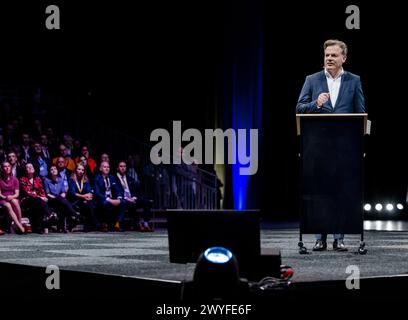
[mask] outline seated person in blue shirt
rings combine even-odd
[[[103,161],[100,166],[100,174],[95,177],[94,185],[96,201],[101,224],[101,231],[106,232],[109,230],[121,231],[120,227],[118,223],[119,217],[123,216],[123,213],[125,208],[123,200],[123,194],[122,190],[119,186],[119,183],[116,177],[110,174],[110,167],[109,162]]]
[[[49,172],[49,176],[45,178],[44,185],[45,192],[48,199],[48,203],[51,208],[55,210],[58,214],[57,220],[58,231],[63,232],[67,232],[65,222],[66,219],[68,230],[72,230],[76,223],[78,218],[76,212],[69,201],[66,198],[66,194],[63,179],[59,176],[57,167],[55,165],[51,165]]]
[[[66,168],[66,162],[64,157],[58,157],[57,160],[56,164],[59,174],[63,181],[66,193],[67,191],[68,193],[68,187],[69,189],[68,182],[71,177],[71,176],[73,173],[72,171]]]

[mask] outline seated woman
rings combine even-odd
[[[99,224],[96,218],[95,214],[92,189],[88,178],[85,173],[85,168],[82,164],[78,164],[75,170],[72,174],[68,181],[69,188],[68,193],[68,198],[74,208],[78,208],[80,213],[85,219],[85,230],[95,230],[99,228]]]
[[[58,213],[58,219],[57,226],[59,232],[66,232],[65,221],[66,219],[68,229],[70,232],[75,225],[77,220],[77,214],[71,204],[66,198],[66,194],[63,179],[59,175],[57,167],[55,165],[51,165],[49,172],[48,178],[45,178],[44,185],[45,192],[48,199],[48,203],[51,208],[55,209]]]
[[[23,193],[23,197],[21,203],[24,206],[30,209],[29,212],[30,219],[32,226],[34,232],[39,233],[43,233],[44,226],[44,222],[51,217],[51,211],[47,204],[48,200],[45,193],[42,182],[40,177],[36,175],[34,167],[32,163],[27,163],[25,166],[25,172],[23,176],[20,181],[22,187]]]
[[[16,232],[20,234],[24,234],[25,230],[21,222],[22,217],[21,212],[20,203],[18,199],[20,191],[19,190],[19,182],[17,178],[12,175],[12,170],[11,166],[9,162],[4,162],[1,164],[0,187],[0,206],[5,207],[16,228]],[[0,234],[2,233],[0,229]]]
[[[85,174],[91,184],[93,186],[94,176],[93,172],[88,164],[87,159],[86,157],[82,155],[76,158],[76,165],[80,164],[84,166],[85,170]]]

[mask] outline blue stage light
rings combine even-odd
[[[202,252],[197,262],[193,278],[193,282],[195,294],[203,298],[217,299],[221,299],[234,296],[239,292],[241,285],[241,280],[239,276],[238,263],[234,254],[228,249],[224,247],[211,247]]]
[[[263,103],[263,87],[264,71],[263,42],[262,25],[258,19],[255,20],[253,16],[248,16],[248,21],[250,28],[245,30],[239,37],[232,37],[235,39],[232,45],[231,56],[231,64],[227,70],[228,74],[228,81],[231,85],[230,94],[227,101],[231,108],[226,108],[225,118],[230,118],[233,130],[244,129],[248,130],[253,129],[259,129],[261,133],[262,129]],[[238,162],[232,165],[232,178],[233,208],[237,210],[245,210],[245,209],[258,206],[257,201],[257,192],[255,184],[251,184],[253,176],[243,175],[240,174],[240,168],[245,167]],[[246,150],[248,156],[250,149],[250,141],[248,133],[246,144],[242,143],[238,150]],[[262,144],[262,133],[257,143]]]
[[[212,247],[207,249],[204,253],[204,257],[209,261],[213,263],[220,264],[226,263],[231,260],[233,256],[231,251],[223,247]]]

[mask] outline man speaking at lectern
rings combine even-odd
[[[324,44],[324,70],[311,75],[307,76],[298,100],[296,108],[296,113],[365,113],[365,108],[364,99],[360,77],[344,70],[342,66],[347,58],[347,47],[344,42],[337,40],[327,40]],[[316,241],[313,251],[321,251],[327,249],[327,234],[317,234]],[[344,244],[344,234],[334,234],[333,249],[339,251],[348,251]]]

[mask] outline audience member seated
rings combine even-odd
[[[71,154],[71,156],[74,160],[81,155],[81,149],[82,144],[80,140],[78,139],[74,139],[73,144],[73,148]],[[73,161],[77,162],[75,160]]]
[[[18,158],[15,152],[13,151],[7,153],[7,160],[10,164],[11,165],[12,173],[13,176],[18,178],[19,179],[23,176],[24,172],[24,169],[21,167],[19,161],[18,163]]]
[[[46,134],[42,134],[40,137],[40,141],[42,148],[42,152],[44,159],[46,159],[49,161],[51,161],[51,153],[53,152],[49,144],[48,138]]]
[[[66,192],[62,178],[59,176],[58,171],[56,166],[52,165],[49,171],[49,175],[44,181],[44,187],[46,195],[48,199],[48,203],[50,207],[54,209],[58,214],[57,227],[59,232],[67,232],[66,226],[70,232],[75,225],[77,221],[77,214],[71,204],[66,198]]]
[[[142,216],[138,224],[138,229],[143,232],[149,232],[154,231],[152,227],[149,223],[152,216],[151,211],[152,201],[147,199],[143,198],[140,191],[140,184],[130,176],[127,173],[127,169],[125,161],[121,161],[118,165],[117,172],[117,176],[120,183],[119,185],[122,189],[124,197],[125,208],[133,218],[135,220],[138,218],[137,209],[143,208]],[[125,216],[123,215],[119,217],[119,222],[122,222]]]
[[[65,159],[65,167],[70,170],[72,171],[76,168],[75,163],[71,158],[68,152],[69,152],[68,148],[63,144],[60,144],[59,148],[60,156],[53,159],[52,164],[56,165],[59,158],[62,157]]]
[[[21,156],[21,160],[23,164],[27,163],[31,155],[31,146],[30,148],[31,142],[31,138],[29,134],[27,133],[23,133],[21,136],[21,148],[22,152]]]
[[[47,144],[50,149],[51,149],[51,153],[55,152],[55,154],[57,153],[59,145],[59,141],[57,137],[55,137],[53,128],[49,127],[48,127],[46,131],[46,133],[48,144]]]
[[[75,157],[73,154],[74,144],[73,146],[74,140],[70,134],[64,134],[63,136],[62,143],[65,145],[67,153],[65,154],[71,158],[71,159]],[[73,169],[69,168],[72,170],[74,170],[74,167]]]
[[[74,172],[68,180],[69,188],[68,196],[67,196],[73,207],[79,210],[80,214],[85,220],[85,230],[90,231],[95,230],[99,228],[99,223],[96,217],[94,207],[92,189],[89,180],[86,175],[84,165],[78,164]]]
[[[110,163],[110,158],[108,154],[106,153],[102,153],[100,159],[100,165],[103,161],[104,162]]]
[[[116,177],[110,174],[110,166],[108,162],[105,161],[100,164],[100,174],[95,177],[95,193],[101,224],[101,231],[105,232],[109,230],[121,231],[118,221],[123,215],[125,207],[124,206],[122,189]]]
[[[49,171],[50,163],[48,159],[44,158],[42,147],[40,143],[36,142],[34,142],[32,146],[33,152],[31,157],[29,160],[34,166],[36,171],[39,175],[41,178],[45,178],[48,175]]]
[[[90,155],[89,150],[87,146],[82,146],[81,150],[81,154],[76,158],[75,162],[77,163],[80,161],[80,157],[84,156],[87,160],[87,164],[89,169],[93,176],[94,174],[95,176],[95,170],[97,166],[96,162]]]
[[[64,186],[66,193],[68,190],[69,186],[68,182],[72,174],[72,171],[66,168],[66,162],[64,158],[65,157],[59,157],[58,156],[56,165],[59,173],[59,176],[62,178]]]
[[[32,225],[33,232],[39,233],[43,233],[43,229],[45,226],[44,222],[50,218],[52,214],[50,209],[47,204],[48,200],[45,193],[41,179],[36,173],[34,167],[32,163],[28,163],[24,166],[26,170],[24,175],[20,180],[23,192],[22,202],[21,200],[22,205],[29,210],[28,214]]]
[[[21,222],[22,215],[21,212],[20,203],[18,199],[20,191],[18,179],[11,174],[12,169],[9,162],[4,162],[1,164],[0,185],[0,207],[3,206],[7,210],[8,214],[14,223],[16,233],[23,234],[25,230]]]
[[[82,156],[76,158],[76,165],[80,164],[84,166],[85,170],[85,172],[90,181],[91,185],[93,185],[94,177],[94,175],[90,168],[88,164],[87,159],[86,157],[82,155]]]

